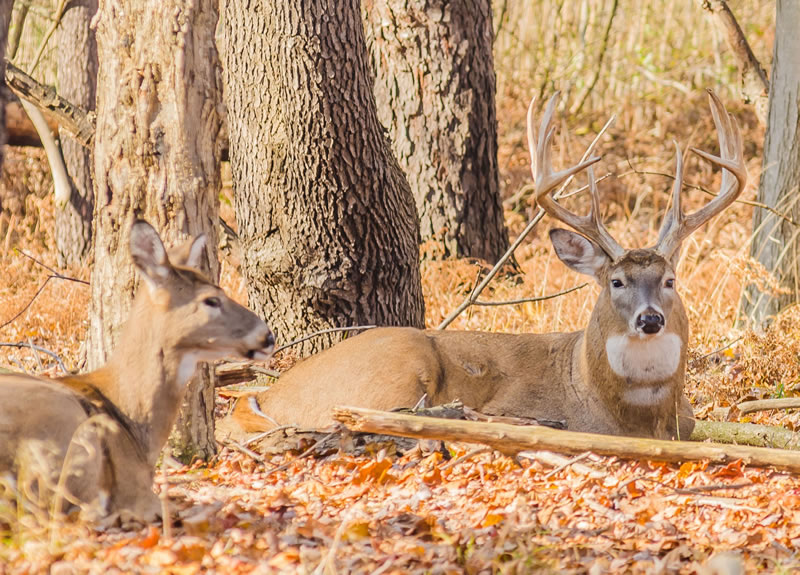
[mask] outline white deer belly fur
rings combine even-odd
[[[606,343],[606,351],[609,364],[611,368],[617,375],[636,382],[649,382],[662,381],[672,376],[678,368],[681,354],[681,340],[679,336],[673,333],[667,333],[654,337],[640,338],[623,335],[609,337]],[[633,403],[645,400],[644,391],[648,397],[653,396],[657,388],[651,391],[647,389],[637,390],[631,390],[632,398],[639,399]],[[653,397],[646,403],[655,402],[657,398]]]

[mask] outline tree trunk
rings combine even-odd
[[[418,225],[411,192],[378,123],[358,1],[314,0],[302,4],[293,0],[226,0],[224,64],[231,163],[243,260],[251,307],[262,314],[283,341],[328,327],[366,324],[423,326],[424,312],[418,263]],[[342,334],[306,341],[302,351],[316,351]]]
[[[7,43],[9,27],[11,20],[13,5],[13,0],[0,0],[0,165],[2,164],[7,135],[6,134],[5,101],[2,94],[8,91],[5,85],[5,67]]]
[[[69,5],[63,17],[57,32],[58,58],[58,93],[73,104],[87,110],[94,110],[97,73],[97,53],[94,31],[90,30],[90,22],[97,9],[97,0],[84,0]],[[70,134],[61,128],[59,132],[62,153],[72,185],[70,201],[64,208],[56,210],[55,234],[57,245],[57,254],[60,266],[78,265],[84,262],[90,250],[94,197],[91,160],[91,152],[78,143]]]
[[[105,363],[120,326],[128,314],[135,281],[134,272],[127,248],[131,223],[135,217],[144,218],[157,227],[168,242],[182,239],[189,235],[208,234],[207,257],[210,278],[218,278],[217,246],[218,196],[220,187],[219,152],[221,85],[214,36],[218,13],[216,0],[124,0],[104,4],[97,28],[98,74],[97,126],[95,140],[95,180],[94,259],[88,351],[90,369]],[[178,454],[205,457],[215,453],[213,434],[213,388],[207,373],[194,378],[187,393],[184,408],[171,442]]]
[[[800,23],[800,3],[793,0],[778,0],[772,74],[770,87],[768,125],[763,158],[763,167],[757,200],[786,214],[795,222],[800,220],[800,102]],[[788,306],[800,300],[800,240],[797,227],[763,209],[756,208],[754,218],[755,234],[750,254],[772,273],[780,284],[788,293],[778,295],[752,284],[745,295],[744,308],[749,318],[758,326]]]
[[[497,144],[491,0],[470,0],[466,2],[448,2],[444,0],[367,0],[363,3],[367,44],[376,78],[374,91],[380,120],[390,134],[394,153],[407,176],[416,201],[422,242],[431,242],[431,255],[443,257],[477,257],[495,263],[509,246],[498,188]]]

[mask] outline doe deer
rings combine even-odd
[[[679,146],[671,209],[666,215],[655,247],[626,250],[619,245],[601,223],[596,185],[590,166],[600,159],[596,157],[557,173],[551,166],[551,142],[556,96],[549,102],[536,138],[532,102],[528,112],[528,137],[537,203],[550,215],[580,233],[554,228],[549,235],[557,255],[568,267],[594,278],[602,289],[585,330],[572,333],[513,334],[416,330],[411,328],[377,328],[359,335],[301,362],[281,376],[272,388],[237,404],[226,426],[232,433],[266,431],[274,422],[317,428],[331,423],[331,408],[337,404],[382,409],[414,406],[424,394],[433,405],[459,399],[466,405],[488,414],[563,421],[570,430],[621,435],[688,439],[694,427],[692,407],[683,393],[689,322],[675,286],[675,270],[682,241],[697,228],[731,204],[745,187],[747,176],[738,126],[714,93],[709,91],[711,110],[719,137],[720,157],[692,148],[693,153],[724,169],[720,194],[698,211],[687,216],[681,209],[680,193],[683,181],[683,161]],[[551,193],[570,176],[588,169],[592,204],[589,216],[577,216],[556,203]]]
[[[140,220],[130,228],[130,254],[144,282],[109,363],[94,372],[52,380],[22,374],[0,376],[0,476],[16,475],[16,484],[42,501],[63,510],[74,504],[97,515],[126,512],[145,521],[156,517],[160,505],[152,489],[155,464],[178,414],[185,388],[198,363],[232,355],[266,360],[274,349],[274,337],[263,320],[232,300],[197,269],[206,241],[202,234],[180,250],[167,252],[155,228]]]

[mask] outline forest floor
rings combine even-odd
[[[620,573],[736,573],[741,561],[748,571],[788,573],[800,568],[800,476],[734,463],[725,466],[702,463],[671,464],[586,455],[561,465],[536,452],[513,459],[469,444],[447,445],[449,460],[439,452],[399,454],[392,446],[373,445],[361,456],[335,450],[320,457],[300,457],[298,451],[255,457],[225,448],[212,463],[167,469],[157,488],[168,490],[171,533],[159,525],[94,528],[28,510],[6,520],[0,507],[0,573],[109,573],[126,572],[192,574],[213,570],[226,573]],[[687,391],[699,419],[708,417],[712,409],[747,399],[792,396],[800,379],[800,309],[785,312],[768,330],[759,332],[735,326],[740,297],[747,283],[769,284],[769,280],[747,256],[752,208],[740,202],[690,239],[678,271],[679,288],[691,322]],[[0,343],[30,342],[56,352],[70,370],[81,370],[90,289],[84,284],[56,278],[41,263],[55,268],[53,230],[54,212],[39,150],[10,150],[4,181],[23,187],[13,219],[7,211],[0,218]],[[636,141],[615,136],[603,162],[614,176],[604,185],[611,231],[625,246],[646,245],[654,239],[670,181],[643,172],[670,172],[672,159],[662,134],[650,133]],[[468,310],[451,328],[517,332],[579,330],[586,322],[599,288],[593,285],[545,302]],[[546,219],[515,255],[523,274],[496,280],[483,298],[497,301],[557,292],[585,282],[557,261],[546,239]],[[423,278],[429,326],[434,327],[469,294],[483,265],[475,261],[423,262]],[[500,148],[504,196],[509,198],[529,177],[522,134],[510,131]],[[58,376],[58,364],[27,349],[2,347],[0,367]],[[221,284],[236,300],[247,301],[235,254],[224,259]],[[736,420],[798,428],[798,412],[762,412]],[[514,237],[533,213],[528,201],[507,206],[507,226]],[[693,160],[691,178],[714,190],[720,176]],[[748,149],[752,181],[758,181],[759,149]],[[88,281],[88,267],[61,271],[65,276]],[[714,133],[704,114],[692,133]],[[706,199],[702,192],[686,192],[691,207]],[[764,138],[752,125],[745,128],[756,142]],[[223,202],[223,216],[233,221],[229,202]],[[710,137],[693,144],[713,149]],[[751,201],[756,194],[753,185],[743,195]],[[228,399],[219,399],[220,411],[228,408]]]

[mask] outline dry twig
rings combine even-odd
[[[494,302],[493,301],[475,300],[472,305],[481,306],[494,306],[515,305],[525,303],[545,301],[547,300],[556,298],[581,289],[590,284],[586,281],[585,283],[551,294],[542,296]]]
[[[473,291],[467,299],[461,304],[437,326],[436,330],[445,330],[461,313],[474,304],[477,298],[493,279],[528,235],[535,227],[543,217],[545,213],[543,209],[539,208],[536,214],[505,253],[498,261],[479,285]],[[589,156],[599,140],[614,120],[616,116],[612,116],[601,129],[584,152],[580,162],[584,162]],[[574,179],[574,175],[568,178],[554,195],[554,199],[560,199],[564,191]]]
[[[65,374],[69,374],[69,372],[58,354],[50,350],[33,344],[33,343],[29,341],[27,342],[12,343],[4,342],[0,342],[0,347],[9,347],[20,348],[27,347],[36,352],[44,353],[55,359],[61,369]],[[44,370],[37,355],[37,361],[41,370]]]
[[[322,335],[330,333],[372,329],[376,327],[375,325],[362,325],[364,326],[340,327],[328,328],[313,333],[288,343],[281,346],[274,350],[274,354],[285,349]]]

